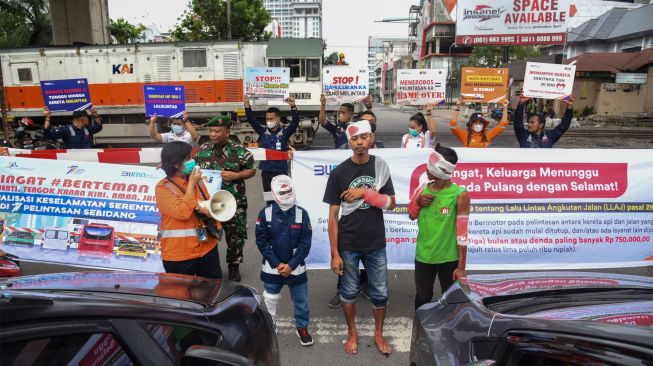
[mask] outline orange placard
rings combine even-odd
[[[505,96],[506,98],[509,78],[509,70],[506,68],[487,68],[463,67],[461,81],[461,94],[466,102],[499,103]]]

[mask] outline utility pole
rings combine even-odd
[[[3,71],[1,61],[0,64],[0,103],[1,115],[3,127],[4,139],[9,142],[9,128],[7,118],[7,111],[5,94],[4,89]]]
[[[227,28],[228,26],[227,32],[227,36],[228,40],[231,40],[232,39],[231,20],[231,0],[227,0]]]
[[[505,64],[509,63],[509,46],[504,46],[503,49],[503,63]]]

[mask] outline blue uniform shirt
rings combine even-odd
[[[291,110],[291,122],[286,128],[279,128],[274,132],[269,131],[266,127],[260,124],[256,118],[251,108],[245,109],[248,122],[260,137],[259,143],[259,147],[272,150],[283,151],[288,151],[288,146],[289,138],[294,134],[298,127],[299,123],[299,116],[296,109]],[[284,160],[271,160],[269,161],[260,161],[259,168],[261,171],[282,173],[287,174],[288,170],[288,162]]]
[[[93,123],[87,127],[80,129],[71,124],[66,126],[62,126],[57,129],[44,129],[44,138],[55,141],[59,139],[63,140],[64,144],[67,149],[89,149],[93,147],[93,135],[101,131],[102,129],[102,124],[97,124]]]

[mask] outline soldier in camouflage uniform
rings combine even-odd
[[[229,269],[229,280],[239,282],[241,278],[238,264],[243,262],[243,249],[247,234],[247,205],[246,188],[244,180],[253,177],[256,173],[253,156],[245,147],[229,139],[231,122],[227,116],[215,116],[208,123],[210,141],[201,146],[200,150],[194,158],[201,169],[222,170],[222,189],[232,193],[237,203],[237,210],[234,217],[229,221],[222,223],[225,233],[227,245],[226,261]]]

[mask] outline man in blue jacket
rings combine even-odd
[[[91,109],[91,116],[94,122],[89,127],[89,119],[86,111],[74,111],[72,117],[72,123],[67,126],[62,126],[55,130],[50,128],[50,112],[47,107],[44,110],[45,121],[44,126],[44,138],[55,141],[59,139],[63,140],[66,149],[89,149],[93,147],[93,135],[102,131],[102,124],[101,119],[94,106]]]
[[[533,114],[529,116],[526,129],[523,123],[525,105],[532,99],[528,97],[520,96],[518,105],[514,115],[514,128],[517,139],[521,148],[551,148],[562,136],[570,126],[573,116],[573,106],[574,100],[572,96],[565,100],[561,100],[568,105],[559,125],[553,129],[549,130],[545,130],[546,117],[541,114]]]
[[[281,113],[279,109],[275,107],[268,108],[266,115],[266,127],[262,126],[258,121],[251,108],[249,99],[245,96],[244,101],[244,105],[248,122],[259,136],[259,147],[271,150],[284,151],[288,151],[289,147],[289,139],[297,130],[299,123],[299,117],[294,97],[287,98],[287,102],[291,108],[291,122],[285,129],[281,125]],[[272,178],[278,175],[288,174],[288,162],[284,160],[274,160],[268,161],[264,160],[259,163],[263,187],[264,197],[267,204],[273,203],[270,191],[270,185]]]
[[[274,203],[261,210],[256,222],[256,244],[263,257],[260,277],[264,284],[263,296],[267,309],[276,323],[276,313],[281,290],[284,284],[288,285],[294,305],[294,310],[296,333],[302,346],[309,346],[313,344],[312,338],[308,332],[309,316],[306,266],[304,261],[311,249],[312,229],[309,216],[306,210],[296,205],[296,201],[293,182],[291,178],[285,175],[278,175],[272,179],[271,186]]]

